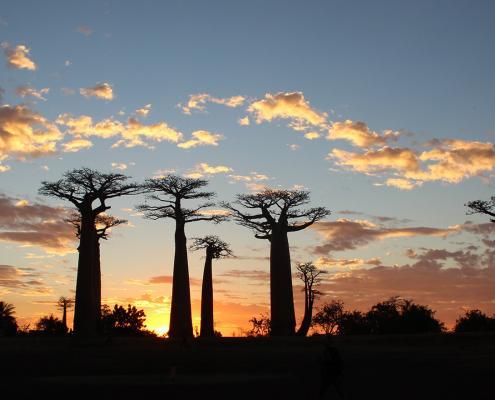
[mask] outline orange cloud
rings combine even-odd
[[[56,151],[56,144],[63,136],[56,126],[48,121],[40,114],[31,110],[27,106],[23,105],[12,106],[8,105],[0,106],[0,158],[8,156],[15,156],[21,158],[42,156],[52,154]]]
[[[16,88],[16,94],[22,98],[29,96],[36,98],[40,100],[46,101],[46,98],[42,96],[48,93],[49,93],[50,88],[43,88],[39,90],[37,90],[33,88],[28,85],[24,85]]]
[[[195,94],[189,95],[189,99],[186,105],[178,104],[178,106],[184,114],[191,115],[193,110],[203,112],[205,111],[206,105],[209,102],[224,105],[228,107],[233,108],[241,106],[245,102],[245,97],[240,95],[234,96],[227,98],[220,98],[214,97],[209,94],[204,93]]]
[[[338,140],[340,139],[349,141],[354,145],[360,147],[385,146],[389,140],[393,140],[397,139],[400,133],[388,130],[381,135],[376,132],[370,130],[368,126],[363,122],[355,122],[350,120],[346,120],[343,122],[334,122],[331,126],[327,138],[329,140]]]
[[[62,144],[62,148],[64,152],[77,152],[82,149],[87,149],[93,146],[93,144],[90,140],[84,139],[74,139],[70,141]]]
[[[275,119],[286,119],[290,120],[289,126],[297,130],[305,130],[307,125],[323,128],[327,127],[327,113],[317,111],[311,107],[309,103],[304,97],[303,92],[280,92],[274,95],[269,93],[265,94],[265,98],[251,103],[248,108],[248,112],[253,114],[257,123],[270,122]]]
[[[6,42],[2,42],[0,46],[4,49],[4,52],[7,59],[7,66],[11,68],[20,69],[27,69],[33,71],[37,69],[37,65],[29,58],[30,49],[24,45],[18,45],[13,49],[10,44]]]
[[[193,138],[185,142],[179,143],[177,146],[181,148],[187,149],[198,146],[205,145],[218,146],[218,141],[223,139],[223,135],[215,133],[210,132],[205,130],[199,130],[191,133]]]
[[[146,118],[150,112],[151,110],[152,105],[150,104],[148,104],[143,107],[136,110],[135,113],[140,116]]]
[[[92,87],[82,88],[79,90],[81,95],[87,98],[94,97],[106,100],[113,100],[114,96],[113,89],[109,83],[103,82],[104,83],[99,83]]]
[[[199,163],[191,170],[184,175],[187,177],[196,179],[204,177],[206,175],[211,175],[221,173],[227,173],[232,171],[232,168],[222,165],[213,166],[206,163]]]
[[[22,246],[33,246],[42,248],[46,253],[63,255],[64,254],[76,252],[75,240],[76,241],[75,233],[72,225],[64,221],[67,216],[65,209],[45,205],[38,203],[31,204],[21,199],[9,197],[0,193],[0,241],[4,241],[18,244]]]

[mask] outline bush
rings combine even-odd
[[[457,333],[464,332],[478,332],[495,331],[495,317],[491,318],[479,310],[476,309],[466,311],[464,316],[459,317],[456,321],[456,324],[453,330]]]

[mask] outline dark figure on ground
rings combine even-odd
[[[339,352],[333,345],[330,336],[327,336],[324,350],[319,360],[321,373],[320,390],[320,398],[323,399],[331,386],[335,388],[336,393],[343,399],[344,398],[344,394],[342,378],[344,364]]]

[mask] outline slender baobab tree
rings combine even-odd
[[[221,203],[224,207],[230,211],[235,221],[241,225],[252,229],[255,233],[255,237],[259,239],[266,239],[270,241],[270,272],[271,336],[289,336],[295,334],[295,319],[293,298],[290,253],[288,237],[288,233],[302,230],[328,215],[330,211],[323,207],[300,209],[299,207],[308,204],[310,199],[309,191],[293,190],[280,190],[267,188],[260,192],[253,194],[238,194],[235,203]],[[246,208],[248,212],[241,211],[236,205]]]
[[[67,310],[73,307],[74,301],[72,298],[61,296],[57,302],[56,307],[61,310],[62,310],[63,314],[62,318],[62,322],[66,329],[67,330],[68,330],[67,321]]]
[[[126,182],[129,178],[125,175],[112,173],[106,174],[87,168],[73,169],[65,173],[62,179],[55,182],[42,182],[39,194],[64,199],[72,203],[80,214],[80,235],[79,252],[74,319],[74,331],[77,336],[85,338],[96,336],[100,333],[100,326],[101,304],[98,296],[100,284],[98,244],[98,231],[96,225],[96,220],[98,216],[110,209],[107,200],[117,197],[136,194],[143,190],[139,184]]]
[[[201,318],[200,337],[211,337],[215,336],[214,327],[213,300],[212,264],[212,259],[218,259],[232,256],[233,254],[228,244],[216,236],[209,235],[201,238],[193,238],[193,242],[189,249],[195,251],[205,249],[206,253],[202,285],[201,308]]]
[[[306,336],[310,326],[311,328],[313,307],[315,298],[322,293],[315,288],[322,281],[320,275],[325,274],[327,271],[319,270],[312,262],[308,262],[304,263],[298,263],[296,266],[297,271],[296,276],[305,284],[303,289],[305,297],[304,310],[304,314],[303,319],[297,333],[298,336]]]
[[[145,190],[150,193],[146,199],[155,202],[154,206],[147,203],[140,205],[136,208],[144,213],[145,218],[155,220],[165,218],[171,218],[175,220],[175,247],[171,309],[169,328],[168,334],[170,338],[188,338],[193,337],[187,251],[187,241],[185,233],[185,225],[192,222],[205,221],[211,221],[217,223],[223,221],[226,217],[222,215],[209,215],[205,209],[215,205],[211,202],[202,203],[190,209],[183,207],[183,200],[208,200],[214,197],[215,193],[200,190],[208,184],[208,180],[181,177],[174,175],[169,175],[164,177],[147,179],[144,185]]]
[[[95,218],[96,238],[97,236],[95,254],[95,272],[96,276],[95,280],[96,284],[94,288],[95,290],[95,296],[97,304],[101,304],[101,268],[100,245],[100,239],[108,240],[110,229],[122,224],[125,224],[129,221],[114,217],[105,213],[101,213]],[[66,219],[76,228],[76,237],[80,240],[81,230],[81,216],[77,213],[73,213],[70,218]],[[98,313],[98,319],[101,320],[101,306]]]

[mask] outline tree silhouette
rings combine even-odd
[[[65,324],[61,320],[50,314],[49,316],[45,316],[40,318],[36,324],[36,330],[46,335],[55,335],[59,336],[63,335],[67,333],[67,328]]]
[[[16,320],[14,316],[15,312],[15,308],[12,304],[4,302],[5,301],[0,301],[0,337],[5,336],[13,336],[16,334],[18,326]]]
[[[476,332],[491,331],[495,331],[495,317],[491,318],[481,311],[477,309],[467,310],[464,316],[459,317],[456,321],[454,329],[455,333],[466,332]]]
[[[43,182],[38,192],[43,195],[60,198],[71,202],[76,208],[80,215],[80,237],[75,306],[74,321],[74,333],[80,337],[89,337],[98,335],[100,331],[101,307],[101,299],[99,295],[101,288],[101,275],[99,270],[98,237],[98,231],[96,225],[96,220],[99,215],[110,209],[106,202],[110,199],[126,195],[138,194],[143,189],[136,183],[127,183],[128,177],[121,174],[106,174],[87,168],[70,170],[64,174],[63,178],[55,182]],[[93,206],[94,202],[98,202],[97,206]]]
[[[74,301],[72,298],[61,296],[57,302],[56,307],[61,310],[62,310],[63,313],[62,320],[63,325],[67,328],[65,329],[68,330],[67,323],[67,310],[73,307]]]
[[[106,305],[102,305],[102,320],[104,329],[107,334],[118,336],[127,336],[129,335],[134,336],[144,334],[146,316],[144,310],[139,310],[134,306],[128,304],[127,309],[120,305],[115,304],[113,309]]]
[[[187,251],[187,240],[185,234],[185,225],[192,222],[205,221],[211,221],[217,223],[225,220],[226,216],[216,215],[206,215],[201,212],[206,208],[211,207],[215,203],[207,202],[190,209],[184,208],[182,204],[183,200],[208,200],[214,197],[214,192],[200,191],[208,184],[207,180],[180,177],[175,175],[169,175],[164,177],[147,179],[144,185],[146,191],[153,194],[147,195],[147,200],[156,201],[155,205],[141,204],[137,208],[144,213],[145,217],[154,220],[165,218],[171,218],[175,220],[175,247],[171,310],[168,336],[172,338],[193,338]]]
[[[267,336],[271,334],[271,320],[265,315],[261,314],[259,318],[253,316],[249,321],[252,325],[252,329],[247,332],[248,336],[253,336],[258,337],[263,336]]]
[[[491,222],[495,222],[495,195],[488,201],[479,200],[471,201],[465,204],[469,209],[467,213],[469,215],[474,214],[478,214],[478,213],[487,215],[494,218],[489,219]]]
[[[290,253],[288,237],[288,233],[302,230],[328,215],[330,211],[323,207],[313,208],[305,210],[297,208],[309,203],[310,198],[309,192],[297,190],[279,190],[267,188],[260,192],[253,194],[238,194],[235,203],[222,203],[224,207],[231,212],[235,221],[239,224],[254,230],[256,238],[270,240],[270,293],[271,315],[271,336],[289,336],[295,333],[295,319],[293,298]],[[236,204],[250,211],[244,212],[232,204]]]
[[[223,241],[217,236],[210,235],[200,238],[193,238],[193,242],[189,249],[195,251],[205,249],[206,253],[202,285],[201,308],[201,318],[200,337],[215,337],[213,307],[213,294],[212,271],[212,260],[228,257],[233,255],[232,251],[227,243]]]
[[[321,294],[315,287],[322,281],[320,275],[327,273],[326,271],[320,270],[311,262],[304,263],[299,263],[296,265],[297,273],[297,277],[305,284],[303,289],[305,297],[304,312],[303,319],[297,333],[298,336],[306,336],[309,329],[312,323],[312,316],[314,301],[317,296]]]
[[[331,302],[324,305],[316,314],[313,318],[313,323],[323,329],[326,335],[336,334],[339,324],[340,320],[344,312],[344,303],[339,300],[332,300]]]
[[[96,304],[101,304],[101,268],[100,245],[100,239],[108,240],[110,229],[119,225],[128,223],[127,220],[117,218],[105,213],[101,213],[95,217],[96,238],[95,249],[95,272],[96,276],[95,293]],[[81,218],[80,214],[74,213],[67,220],[76,228],[76,237],[80,239],[81,231]]]

